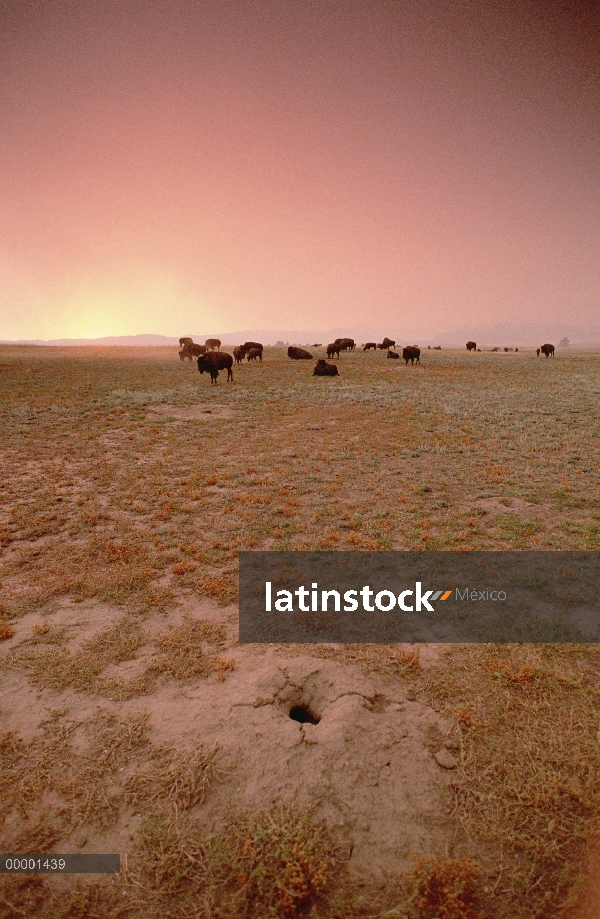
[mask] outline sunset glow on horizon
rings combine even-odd
[[[83,337],[153,333],[172,335],[253,328],[326,329],[370,323],[432,332],[459,326],[503,321],[600,323],[600,153],[600,16],[595,5],[583,1],[567,6],[530,2],[319,0],[131,2],[23,2],[10,0],[0,6],[0,319],[0,339]]]

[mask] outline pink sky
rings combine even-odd
[[[7,0],[0,7],[0,339],[96,336],[151,332],[171,335],[253,328],[326,328],[366,324],[427,332],[502,320],[591,322],[600,317],[600,20],[595,3],[398,0],[296,0],[220,2],[121,0],[75,2]]]

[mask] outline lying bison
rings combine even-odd
[[[206,348],[210,350],[219,350],[221,345],[221,340],[214,338],[208,338],[205,343]]]
[[[287,354],[289,359],[296,360],[305,360],[312,359],[312,354],[304,349],[297,347],[293,346],[289,346],[287,350]]]
[[[388,350],[387,357],[389,359],[399,359],[400,355],[396,352],[391,350]]]
[[[187,358],[191,362],[192,358],[196,358],[204,354],[207,350],[206,346],[192,343],[185,344],[179,354],[181,362]]]
[[[420,349],[416,346],[408,346],[403,349],[402,356],[405,361],[405,364],[408,365],[409,359],[413,366],[416,359],[416,364],[420,364]]]
[[[477,349],[476,343],[472,341],[467,341],[466,346],[467,351],[476,351]]]
[[[332,343],[327,345],[327,357],[331,359],[336,354],[338,359],[339,359],[341,347],[338,343]]]
[[[337,366],[328,363],[323,359],[318,359],[313,371],[313,375],[320,376],[334,376],[339,375]]]
[[[263,352],[262,348],[251,348],[246,355],[247,362],[259,360],[262,363],[263,357]]]
[[[233,357],[225,352],[210,351],[198,358],[198,371],[202,374],[206,371],[211,375],[211,385],[217,382],[218,371],[227,369],[227,381],[233,382],[233,375],[232,371]]]
[[[371,349],[376,350],[378,345],[374,342],[369,342],[364,345],[363,350],[363,351],[367,351]]]
[[[551,344],[546,343],[541,346],[540,350],[546,357],[546,358],[550,357],[550,356],[554,358],[555,354],[555,346]]]

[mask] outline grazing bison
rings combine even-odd
[[[369,342],[364,345],[363,350],[365,352],[371,349],[376,350],[378,345],[374,342]]]
[[[179,339],[179,344],[181,348],[185,345],[189,345],[193,344],[193,339],[190,337],[183,337]]]
[[[355,343],[354,339],[348,338],[344,338],[340,339],[336,339],[335,344],[339,346],[341,351],[354,351],[355,347]]]
[[[339,343],[332,343],[327,345],[327,350],[326,348],[328,358],[332,358],[334,354],[336,355],[339,360],[340,352],[341,348]]]
[[[297,347],[293,346],[289,346],[287,350],[287,354],[289,359],[296,360],[305,360],[312,359],[312,354],[304,349]]]
[[[242,347],[238,346],[233,348],[233,355],[235,363],[241,365],[244,356],[244,352]]]
[[[433,350],[437,350],[441,351],[442,349],[442,347],[440,346],[434,346]]]
[[[263,357],[263,349],[254,348],[247,352],[246,357],[248,362],[258,360],[262,363]]]
[[[396,352],[391,350],[388,350],[387,357],[389,359],[399,359],[400,355]]]
[[[328,363],[323,359],[318,359],[313,371],[313,375],[320,376],[334,376],[339,375],[337,366]]]
[[[247,341],[242,346],[245,353],[253,349],[258,349],[262,352],[264,349],[262,344],[257,342]]]
[[[495,347],[491,349],[491,352],[498,352],[499,350],[499,348],[497,347]]]
[[[416,346],[410,346],[403,348],[402,356],[407,366],[410,359],[411,365],[414,365],[415,359],[418,365],[420,362],[420,349]]]
[[[383,341],[377,345],[377,349],[384,350],[395,347],[395,341],[388,338],[389,337],[384,337]]]
[[[187,358],[191,362],[192,358],[196,358],[203,354],[207,351],[206,346],[192,343],[186,343],[183,348],[179,353],[181,362]]]
[[[227,381],[233,382],[233,375],[232,371],[233,357],[225,352],[220,352],[210,351],[199,357],[198,358],[198,371],[202,374],[206,371],[211,375],[211,384],[216,383],[219,370],[227,369]]]
[[[550,356],[554,358],[555,354],[555,346],[551,344],[546,343],[541,346],[541,351],[546,357],[546,358],[550,357]]]
[[[476,343],[472,341],[468,341],[466,344],[466,349],[469,351],[473,350],[474,351],[478,350],[477,349]]]
[[[214,338],[216,339],[208,338],[205,343],[206,348],[210,350],[219,350],[221,345],[221,340]]]

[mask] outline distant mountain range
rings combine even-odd
[[[600,346],[600,325],[577,325],[568,323],[521,323],[508,321],[494,324],[477,324],[450,329],[431,335],[417,334],[415,330],[392,328],[393,322],[386,328],[365,325],[341,327],[322,331],[306,329],[288,330],[251,329],[234,332],[207,333],[190,335],[196,342],[203,343],[208,337],[219,338],[224,345],[233,346],[253,339],[266,345],[287,344],[311,345],[318,342],[324,345],[339,337],[352,336],[359,344],[368,341],[379,341],[386,335],[396,340],[397,344],[441,345],[445,347],[464,347],[466,340],[474,340],[483,347],[536,347],[547,341],[557,345],[564,337],[568,337],[573,347],[589,347]],[[89,339],[82,338],[72,339],[1,341],[0,344],[54,346],[66,346],[179,347],[179,337],[150,334],[140,334]]]

